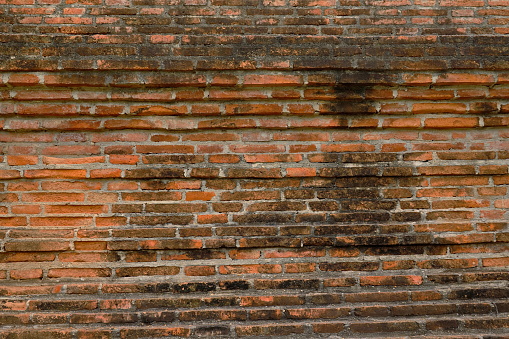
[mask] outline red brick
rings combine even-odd
[[[337,333],[343,331],[343,330],[345,326],[343,323],[336,323],[328,322],[326,323],[320,323],[312,324],[313,330],[316,333]]]
[[[417,264],[420,268],[428,269],[437,268],[468,268],[477,267],[478,263],[478,259],[435,259],[433,260],[428,260],[422,261]]]
[[[21,280],[32,279],[42,279],[43,275],[43,273],[42,269],[31,269],[29,270],[12,270],[10,271],[10,275],[11,279]]]
[[[467,109],[465,104],[455,103],[420,103],[412,105],[412,113],[417,114],[427,114],[431,113],[446,114],[446,113],[457,114],[466,113]]]
[[[291,309],[287,311],[287,316],[291,319],[332,319],[345,316],[349,314],[350,308],[307,308],[305,309]]]
[[[30,226],[43,227],[49,226],[50,227],[75,226],[73,227],[91,226],[93,223],[93,217],[30,217]]]
[[[217,86],[235,86],[238,82],[238,77],[234,75],[225,74],[223,75],[217,75],[212,79],[211,84]]]
[[[281,265],[263,264],[257,265],[259,264],[254,264],[250,265],[221,265],[219,268],[219,274],[250,274],[259,273],[270,274],[281,273],[282,269]]]
[[[101,163],[105,162],[105,157],[103,156],[88,157],[78,158],[62,158],[50,157],[44,156],[42,159],[44,164],[80,164],[97,163]]]
[[[227,154],[215,154],[209,156],[209,162],[212,163],[236,163],[240,162],[241,157],[237,155]]]
[[[302,155],[292,154],[245,154],[244,157],[245,161],[249,163],[263,163],[284,162],[298,162],[302,160]]]
[[[141,328],[143,329],[135,328],[122,328],[120,331],[120,338],[125,339],[132,338],[155,337],[166,337],[171,336],[184,337],[188,337],[191,333],[191,329],[182,327],[169,327],[165,326],[163,327],[159,327]]]
[[[185,275],[190,276],[207,276],[214,275],[216,274],[215,267],[213,266],[189,266],[184,268],[184,271]]]
[[[18,242],[9,242],[5,244],[5,251],[16,252],[45,252],[62,251],[69,250],[70,246],[69,242],[46,241],[40,242],[42,241],[20,241]]]
[[[432,75],[430,74],[424,74],[416,73],[412,74],[411,73],[407,74],[403,74],[403,83],[407,85],[414,86],[430,85],[432,82]]]
[[[350,302],[387,302],[402,301],[406,301],[410,298],[407,292],[362,292],[360,293],[351,293],[345,295],[345,301]]]
[[[0,179],[17,179],[21,178],[21,176],[20,171],[16,170],[0,170]],[[26,171],[25,173],[25,178],[26,176]]]
[[[367,276],[360,278],[360,285],[363,286],[369,285],[378,286],[396,286],[417,285],[421,285],[423,282],[423,278],[420,276]]]
[[[482,261],[484,267],[503,267],[507,266],[509,262],[509,258],[505,257],[500,257],[502,258],[483,258]]]
[[[438,85],[492,85],[496,82],[492,75],[482,74],[452,73],[445,73],[447,74],[440,75],[435,82]]]
[[[425,119],[424,126],[426,128],[448,129],[457,128],[471,128],[479,126],[479,118],[429,118]]]
[[[244,296],[240,297],[240,306],[245,307],[253,307],[272,306],[295,305],[302,305],[305,303],[305,299],[303,297],[297,296],[281,295],[276,296]]]
[[[37,75],[33,74],[13,73],[15,74],[10,75],[8,80],[7,83],[13,86],[31,86],[38,85],[40,82],[39,78]]]
[[[223,90],[211,89],[209,92],[209,98],[216,100],[240,100],[267,99],[268,95],[262,91],[258,90],[244,90],[246,89],[238,90],[231,90],[233,89]]]
[[[17,156],[13,155],[7,157],[7,161],[10,166],[16,166],[33,165],[37,164],[38,160],[38,156],[34,156],[26,155],[27,156],[21,155]]]
[[[390,322],[381,322],[359,323],[353,323],[349,326],[353,332],[362,333],[369,333],[392,332],[398,332],[402,331],[413,332],[417,331],[419,329],[419,325],[417,322],[409,321],[392,321]]]
[[[235,259],[256,259],[260,258],[261,252],[258,250],[242,249],[238,249],[240,250],[230,250],[229,253],[230,258]]]
[[[287,273],[300,273],[315,272],[316,270],[316,264],[314,263],[292,263],[288,264],[284,264],[284,271]]]
[[[48,275],[49,278],[88,278],[107,277],[111,276],[111,270],[108,268],[54,268],[49,270]]]
[[[299,334],[304,332],[304,325],[244,325],[240,326],[240,325],[236,327],[236,332],[238,336],[267,336],[284,335]]]
[[[213,192],[187,192],[186,195],[186,201],[208,201],[212,199],[215,195],[215,193]]]
[[[77,115],[79,111],[79,107],[77,105],[69,104],[62,104],[58,105],[56,104],[52,105],[48,104],[33,104],[31,105],[18,105],[17,113],[24,115],[36,115],[59,116],[68,116]]]
[[[301,76],[293,75],[246,75],[243,80],[243,84],[247,86],[266,86],[270,87],[275,86],[297,86],[302,85],[303,81]]]
[[[143,267],[132,267],[118,268],[115,270],[117,276],[122,277],[126,277],[149,276],[160,276],[158,275],[165,276],[175,275],[180,272],[180,268],[173,266],[167,266],[149,267],[145,266]]]
[[[66,262],[70,263],[77,262],[114,262],[120,259],[113,254],[109,255],[106,253],[61,253],[59,256],[59,260],[62,262]]]
[[[283,109],[282,105],[274,104],[225,104],[225,111],[227,115],[277,115],[282,113]]]
[[[287,172],[286,176],[289,177],[312,177],[316,176],[316,169],[312,168],[286,168],[286,172]]]

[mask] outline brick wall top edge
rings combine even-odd
[[[508,13],[501,1],[441,1],[432,5],[426,2],[392,1],[306,1],[302,0],[280,1],[242,1],[232,2],[216,0],[190,1],[185,0],[133,1],[86,1],[77,3],[66,1],[0,0],[0,13],[3,19],[0,23],[0,70],[50,70],[127,69],[176,70],[215,69],[219,70],[240,69],[334,69],[387,70],[509,69],[509,42]]]

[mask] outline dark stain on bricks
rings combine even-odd
[[[174,293],[183,293],[202,292],[208,292],[213,291],[216,289],[216,285],[213,283],[185,283],[181,284],[178,284],[174,285],[172,289]]]
[[[159,283],[151,285],[146,285],[144,289],[144,293],[163,293],[170,292],[172,289],[172,284],[168,283]]]
[[[236,280],[232,281],[223,281],[219,283],[219,286],[221,290],[246,290],[250,288],[250,285],[248,281],[242,280]]]

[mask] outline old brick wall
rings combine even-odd
[[[508,247],[509,169],[509,0],[0,0],[0,326],[0,338],[136,338],[220,336],[365,337],[505,338],[509,330]]]

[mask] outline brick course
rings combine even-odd
[[[281,0],[0,0],[0,338],[116,338],[286,336],[290,337],[491,338],[503,338],[508,330],[508,257],[509,113],[508,2],[496,0],[433,1]]]

